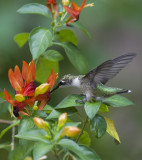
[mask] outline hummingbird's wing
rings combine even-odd
[[[112,60],[109,60],[103,63],[89,72],[88,74],[83,77],[83,79],[87,81],[88,82],[90,82],[90,84],[94,89],[96,88],[96,84],[100,83],[104,84],[110,79],[116,76],[128,63],[132,61],[132,59],[137,55],[134,53],[128,53],[130,54],[126,54],[116,58]]]

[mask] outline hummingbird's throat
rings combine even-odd
[[[80,89],[81,83],[81,82],[78,77],[72,80],[72,84],[71,85],[75,87],[79,87]]]

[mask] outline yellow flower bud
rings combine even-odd
[[[24,160],[32,160],[32,157],[27,156],[27,158],[26,156]]]
[[[25,101],[25,97],[21,94],[17,94],[16,93],[15,98],[18,102],[21,102]]]
[[[61,12],[58,13],[60,17],[64,14]]]
[[[42,84],[35,89],[35,96],[34,94],[35,97],[41,94],[42,94],[46,93],[50,85],[51,84],[45,83],[43,84]]]
[[[68,6],[70,2],[70,0],[62,0],[62,3],[64,6]]]
[[[34,106],[33,109],[34,111],[38,110],[38,106]]]
[[[61,137],[67,136],[68,137],[73,137],[77,135],[79,132],[80,134],[80,129],[76,127],[72,126],[66,126],[61,134]]]
[[[67,113],[63,113],[63,115],[62,113],[58,119],[58,125],[59,129],[63,127],[67,120]]]
[[[48,132],[49,132],[47,122],[40,118],[36,117],[33,118],[33,119],[36,126],[39,128],[46,130]]]

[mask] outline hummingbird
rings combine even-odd
[[[71,87],[76,87],[82,90],[83,94],[80,95],[84,95],[84,100],[83,98],[82,102],[90,101],[91,102],[98,99],[99,101],[100,97],[107,97],[112,96],[116,94],[127,93],[131,92],[131,90],[124,89],[111,87],[107,86],[106,85],[107,82],[118,74],[127,64],[131,62],[136,55],[135,53],[127,53],[129,54],[125,54],[111,60],[108,60],[103,63],[100,65],[93,69],[85,75],[79,75],[75,76],[75,75],[68,74],[63,77],[58,84],[51,92],[61,87],[68,87],[73,86]]]

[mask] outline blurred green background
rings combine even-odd
[[[115,78],[107,84],[111,86],[129,89],[133,91],[131,94],[125,95],[129,98],[136,104],[133,106],[122,108],[110,108],[110,112],[106,116],[114,120],[118,132],[121,140],[122,144],[116,145],[111,137],[107,133],[102,139],[96,139],[94,135],[91,135],[92,140],[91,144],[93,147],[103,160],[142,160],[142,115],[142,87],[141,89],[142,81],[142,39],[142,0],[96,0],[94,1],[88,0],[88,2],[94,2],[95,6],[91,8],[85,8],[82,12],[80,18],[80,22],[86,26],[92,35],[92,39],[90,39],[83,33],[77,30],[75,30],[78,36],[79,42],[79,47],[86,58],[90,69],[91,69],[98,65],[104,61],[126,53],[133,52],[138,53],[138,56]],[[6,88],[7,90],[12,91],[7,75],[9,68],[14,67],[17,63],[20,67],[22,64],[22,60],[31,61],[31,55],[27,44],[21,49],[17,46],[13,40],[14,35],[21,32],[30,32],[34,27],[41,26],[49,27],[49,23],[45,17],[34,15],[21,15],[15,12],[22,6],[27,3],[36,2],[46,4],[46,1],[42,0],[8,0],[4,1],[0,1],[0,89]],[[79,93],[77,89],[68,88],[58,90],[53,96],[54,102],[50,102],[52,105],[56,104],[60,101],[67,95],[73,93]],[[60,62],[60,72],[59,77],[67,73],[78,74],[78,73],[66,58]],[[0,160],[7,160],[8,152],[4,150],[0,150]],[[9,131],[0,142],[10,141],[11,137],[11,133]],[[1,114],[2,108],[0,108],[0,119],[9,119],[10,117],[8,113]],[[0,131],[7,126],[5,125],[0,125]],[[63,50],[58,49],[64,54]],[[80,3],[81,3],[81,0],[76,0]],[[81,114],[84,114],[83,110]],[[53,159],[52,157],[48,159]]]

